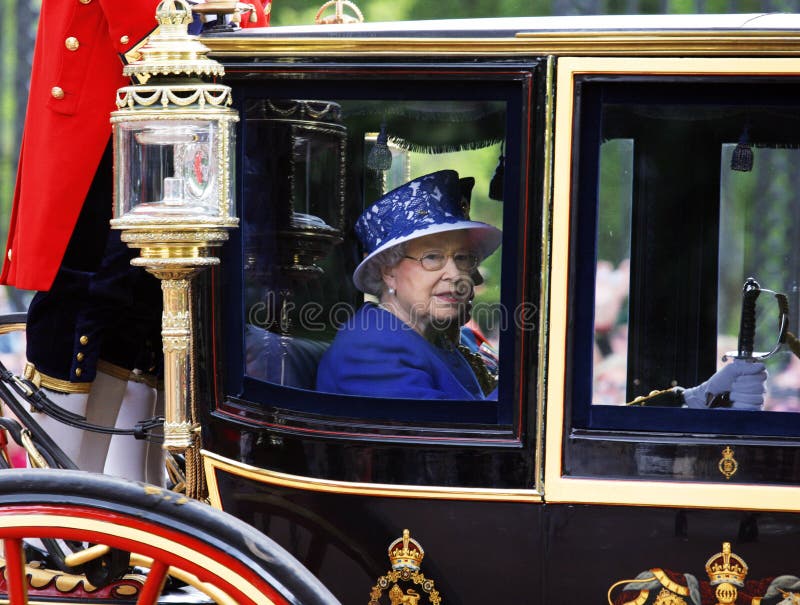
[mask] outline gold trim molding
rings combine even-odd
[[[23,331],[27,328],[25,323],[10,323],[8,324],[0,325],[0,335],[2,335],[18,331]]]
[[[210,503],[218,509],[222,509],[220,493],[216,478],[216,469],[260,483],[308,491],[375,497],[484,501],[501,501],[539,503],[542,501],[541,495],[534,490],[514,489],[503,490],[499,489],[399,485],[337,481],[292,475],[252,466],[232,460],[206,450],[201,450],[201,454],[208,487]]]
[[[777,30],[733,30],[682,31],[676,30],[657,32],[650,31],[522,32],[500,38],[482,38],[478,37],[448,38],[380,37],[380,32],[372,32],[376,37],[295,37],[224,37],[204,38],[203,42],[217,55],[278,56],[306,56],[364,54],[391,56],[429,56],[433,54],[473,56],[477,55],[522,54],[527,55],[618,56],[622,55],[655,56],[675,55],[686,56],[743,56],[774,56],[800,53],[800,32]]]
[[[52,391],[69,394],[85,394],[90,392],[92,382],[72,382],[68,380],[59,379],[42,373],[30,362],[26,362],[23,371],[23,378],[29,380],[38,388],[45,388]]]

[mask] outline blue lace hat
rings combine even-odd
[[[355,231],[368,254],[354,271],[353,282],[360,291],[367,292],[364,282],[365,269],[378,254],[394,246],[420,237],[442,232],[466,229],[470,231],[472,242],[481,260],[493,253],[501,243],[502,234],[500,230],[486,223],[469,220],[469,192],[464,192],[457,172],[453,170],[443,170],[419,177],[385,194],[364,211],[355,224]]]

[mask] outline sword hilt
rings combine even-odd
[[[754,278],[750,277],[744,282],[739,335],[738,344],[738,357],[746,359],[753,357],[756,323],[756,301],[761,291],[759,284]]]

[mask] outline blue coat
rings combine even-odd
[[[446,350],[433,345],[391,313],[372,304],[365,304],[338,333],[331,346],[322,358],[317,374],[317,390],[326,392],[375,397],[426,399],[483,400],[484,396],[474,374],[463,356],[456,350]]]

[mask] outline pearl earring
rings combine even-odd
[[[389,289],[388,287],[388,292],[390,295],[394,295],[396,294],[396,290],[394,288],[390,287]]]

